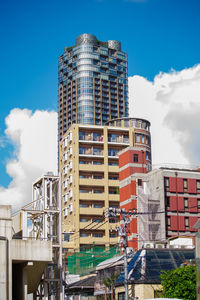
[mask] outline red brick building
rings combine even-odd
[[[126,211],[130,210],[142,213],[137,216],[130,216],[128,239],[129,247],[140,248],[143,244],[158,241],[163,241],[168,238],[174,236],[193,236],[196,230],[192,228],[200,216],[200,170],[184,169],[162,168],[148,172],[150,168],[149,166],[150,162],[147,153],[151,150],[144,147],[131,147],[127,148],[120,153],[119,160],[119,167],[120,171],[119,175],[120,183],[120,207]]]

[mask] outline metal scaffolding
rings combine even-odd
[[[33,183],[32,192],[32,202],[23,207],[20,211],[22,220],[22,239],[28,239],[28,238],[44,240],[48,240],[52,242],[52,256],[53,258],[51,263],[47,265],[37,290],[34,295],[34,300],[38,300],[42,299],[49,300],[60,300],[64,299],[63,279],[62,268],[62,222],[61,218],[62,214],[61,203],[61,195],[60,178],[49,171],[48,173],[44,175]]]

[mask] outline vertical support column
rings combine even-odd
[[[28,300],[28,289],[27,276],[27,272],[25,268],[23,268],[23,273],[22,277],[23,276],[22,280],[23,288],[23,300]]]
[[[59,174],[58,187],[58,195],[56,195],[57,203],[57,207],[59,211],[58,216],[58,230],[57,228],[58,236],[59,247],[58,252],[59,250],[58,259],[58,265],[60,272],[60,300],[64,300],[64,287],[62,283],[62,279],[64,278],[62,262],[62,208],[61,201],[62,197],[61,192],[61,178],[60,174]]]
[[[104,196],[105,206],[105,210],[109,208],[109,186],[108,175],[109,171],[108,158],[108,127],[106,126],[104,126],[103,132],[104,150],[104,179],[105,183],[104,192],[105,198]],[[105,225],[105,249],[106,247],[108,251],[110,238],[109,235],[109,230],[110,228],[109,223],[108,221]]]
[[[23,239],[26,240],[28,236],[28,232],[27,219],[27,213],[26,211],[22,211],[22,229]]]

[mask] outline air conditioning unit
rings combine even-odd
[[[66,216],[68,215],[67,208],[63,209],[63,215]]]
[[[68,141],[66,137],[63,141],[63,146],[66,147],[68,143]]]
[[[73,207],[72,202],[69,206],[69,213],[72,213],[73,209]]]
[[[63,187],[66,188],[67,188],[67,183],[66,179],[63,183]]]
[[[165,247],[165,245],[163,244],[157,244],[156,243],[155,248],[160,249],[166,248]]]
[[[69,193],[69,198],[72,198],[73,194],[72,190],[70,188],[68,195]]]
[[[64,198],[64,202],[65,204],[68,200],[68,194],[66,194],[62,197]]]
[[[70,175],[68,179],[69,184],[73,183],[72,182],[72,175]]]
[[[154,244],[152,243],[144,243],[144,248],[154,248]]]
[[[67,153],[68,152],[64,153],[63,157],[63,161],[66,161],[67,159]]]
[[[69,155],[72,155],[72,147],[70,147],[68,151],[69,151]]]
[[[72,169],[72,161],[71,159],[68,165],[69,169]]]
[[[72,133],[71,131],[68,135],[69,142],[70,141],[72,141]]]

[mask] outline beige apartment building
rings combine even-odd
[[[151,160],[150,128],[150,124],[147,120],[132,118],[124,118],[109,121],[106,126],[89,125],[73,124],[62,138],[59,151],[60,155],[59,166],[61,174],[62,196],[62,203],[63,215],[62,219],[63,225],[63,249],[69,252],[88,249],[95,245],[109,247],[118,243],[117,227],[119,224],[119,220],[115,219],[109,221],[104,215],[105,210],[109,207],[119,207],[119,181],[118,152],[129,146],[143,147],[144,143],[149,149],[149,155],[148,159]]]

